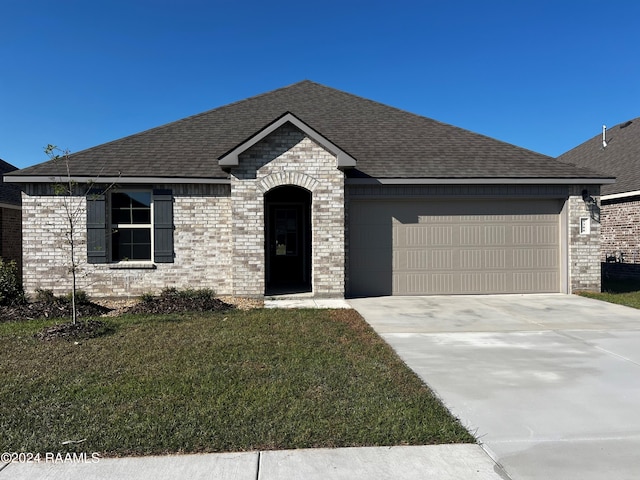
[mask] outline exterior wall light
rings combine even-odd
[[[584,189],[582,192],[582,198],[585,203],[589,206],[595,205],[596,203],[595,199],[591,196],[590,195],[588,190]]]

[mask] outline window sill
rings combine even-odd
[[[123,262],[113,263],[109,265],[109,269],[157,269],[156,265],[152,262],[130,261],[121,261]]]

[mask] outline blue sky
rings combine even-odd
[[[21,168],[46,160],[43,148],[50,143],[74,152],[306,79],[323,84],[553,156],[558,155],[599,133],[604,123],[610,126],[640,116],[640,3],[636,0],[579,0],[339,1],[305,2],[297,1],[105,0],[0,0],[0,158]]]

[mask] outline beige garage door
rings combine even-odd
[[[495,293],[541,293],[561,291],[560,213],[563,200],[506,200],[427,200],[409,201],[369,200],[352,202],[349,215],[349,277],[350,293],[355,296],[371,295],[470,294]]]

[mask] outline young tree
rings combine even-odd
[[[95,180],[81,184],[73,179],[70,169],[69,150],[63,150],[54,145],[50,144],[45,149],[45,153],[53,161],[61,165],[63,172],[56,180],[53,186],[53,192],[62,199],[62,205],[65,227],[63,232],[65,241],[68,248],[67,266],[68,272],[71,276],[72,283],[71,298],[72,323],[76,325],[77,317],[77,307],[78,275],[83,264],[83,256],[78,255],[85,238],[80,228],[81,223],[86,212],[86,202],[91,200],[92,192],[96,186]],[[111,183],[100,190],[103,193],[113,188],[116,183]]]

